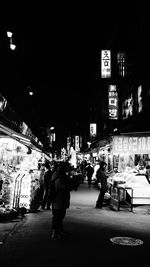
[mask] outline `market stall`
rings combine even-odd
[[[124,204],[126,204],[128,208],[129,207],[139,204],[150,204],[150,185],[145,175],[140,174],[135,170],[136,171],[130,170],[132,171],[126,171],[121,173],[117,173],[110,178],[109,177],[108,183],[111,184],[111,206],[116,206],[118,210],[119,209],[119,205]]]
[[[7,135],[2,135],[1,133],[0,138],[0,215],[4,216],[9,213],[13,210],[23,210],[30,211],[32,206],[32,210],[38,207],[38,205],[34,200],[38,193],[41,184],[41,180],[43,179],[42,173],[40,169],[38,164],[42,156],[43,152],[34,146],[31,147],[27,138],[20,142],[13,138]],[[28,141],[28,145],[26,145],[27,141]],[[17,138],[19,135],[17,133]],[[25,142],[25,144],[22,143]]]
[[[133,205],[140,204],[150,204],[150,170],[150,132],[143,132],[141,133],[132,133],[116,135],[113,136],[104,142],[104,141],[99,142],[99,161],[104,160],[107,164],[107,169],[109,176],[108,182],[111,188],[111,205],[118,209],[123,204],[128,207],[132,209]]]

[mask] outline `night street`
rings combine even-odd
[[[148,4],[138,0],[136,4],[131,2],[108,3],[102,2],[85,4],[73,2],[66,3],[50,2],[46,3],[42,2],[38,3],[27,2],[15,5],[14,1],[1,8],[2,13],[0,27],[0,267],[63,267],[81,266],[100,267],[149,267],[150,231],[150,78],[149,54],[150,40],[149,36],[150,22],[150,8]]]
[[[112,210],[107,206],[102,209],[94,209],[98,193],[94,186],[89,189],[86,183],[85,183],[80,185],[78,191],[71,191],[71,205],[64,221],[64,228],[69,231],[70,235],[63,239],[53,241],[50,236],[51,228],[51,222],[52,216],[51,211],[39,211],[36,213],[30,213],[26,214],[22,221],[20,220],[12,226],[12,230],[6,228],[9,223],[0,223],[0,229],[8,232],[3,244],[0,248],[1,250],[1,266],[14,266],[18,267],[27,266],[70,266],[74,265],[79,266],[142,266],[140,267],[148,266],[146,262],[149,258],[150,232],[149,223],[150,217],[149,210],[149,206],[139,206],[133,209],[133,212],[123,208],[120,212]],[[135,246],[115,245],[109,239],[116,236],[129,237],[140,239],[144,242],[142,245]]]

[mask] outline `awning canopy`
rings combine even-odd
[[[42,147],[41,147],[35,142],[28,137],[27,137],[24,135],[15,131],[12,129],[3,125],[4,124],[0,124],[0,132],[1,132],[21,143],[28,147],[30,147],[32,149],[36,150],[40,152],[44,152]]]

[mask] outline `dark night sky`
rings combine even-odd
[[[42,126],[55,124],[59,125],[59,129],[68,128],[83,127],[90,118],[90,109],[97,97],[102,100],[103,90],[103,85],[98,78],[99,76],[98,70],[100,49],[110,48],[113,42],[119,40],[125,45],[125,41],[121,33],[123,29],[129,34],[131,28],[136,26],[135,17],[138,23],[139,19],[144,6],[140,3],[135,6],[127,5],[123,7],[112,4],[111,6],[104,3],[100,5],[93,5],[87,4],[82,6],[76,3],[59,5],[61,4],[37,4],[33,6],[22,3],[17,9],[10,10],[4,18],[3,23],[5,29],[10,28],[14,33],[14,42],[17,48],[9,58],[15,72],[15,80],[9,87],[13,86],[13,90],[9,89],[9,95],[11,100],[23,116],[32,125]],[[34,92],[32,98],[27,95],[29,85]]]

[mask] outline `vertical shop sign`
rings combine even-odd
[[[67,137],[67,151],[69,152],[70,151],[71,141],[71,137]]]
[[[95,126],[98,126],[94,123],[90,123],[90,137],[96,137],[97,131],[97,127]]]
[[[61,150],[61,159],[64,160],[66,159],[66,150],[67,149],[63,148]]]
[[[140,113],[143,109],[143,105],[142,92],[142,88],[141,84],[138,88],[137,97],[138,109],[138,113]]]
[[[82,146],[82,137],[81,135],[79,139],[81,140],[79,140],[80,144],[80,149]]]
[[[79,136],[75,136],[75,150],[77,153],[80,149],[79,144]]]
[[[21,186],[19,194],[20,194],[19,203],[19,207],[26,207],[24,208],[29,209],[30,207],[31,190],[31,175],[27,172],[26,174],[21,177],[20,186]]]
[[[117,59],[118,67],[119,75],[123,77],[125,77],[127,74],[127,64],[126,60],[127,62],[126,55],[125,53],[120,53],[120,51],[117,55]]]
[[[118,95],[116,87],[116,85],[109,85],[108,92],[108,105],[109,115],[109,119],[118,119]]]
[[[127,119],[129,117],[133,115],[133,98],[132,93],[128,98],[124,100],[122,107],[122,117],[123,119]]]
[[[104,78],[110,78],[111,76],[111,54],[110,50],[101,50],[101,77]]]

